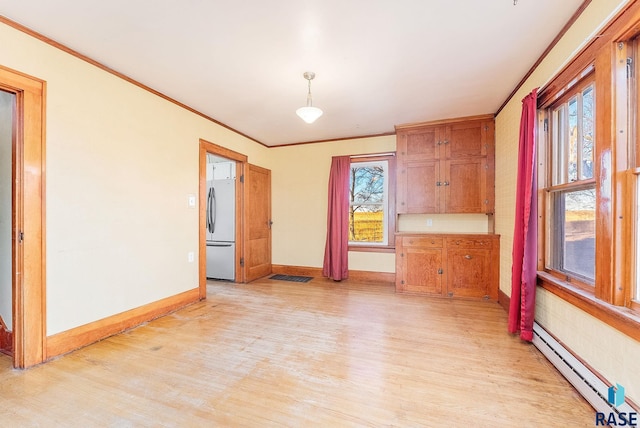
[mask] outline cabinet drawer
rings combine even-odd
[[[437,237],[403,237],[402,241],[402,245],[406,247],[415,247],[438,248],[443,248],[443,238]]]
[[[447,238],[447,248],[484,248],[491,249],[493,240],[489,238]]]

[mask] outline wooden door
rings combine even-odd
[[[445,152],[444,156],[448,159],[454,159],[478,156],[486,156],[488,147],[487,137],[489,129],[489,125],[493,122],[481,121],[469,121],[452,124],[446,128],[446,137],[442,140],[447,142],[444,144]]]
[[[410,130],[402,131],[398,136],[398,151],[403,160],[430,160],[439,159],[440,155],[439,142],[441,138],[439,127],[433,126]]]
[[[491,293],[489,291],[491,280],[491,250],[483,249],[459,248],[451,249],[447,248],[448,281],[447,288],[448,296],[456,297],[489,298]]]
[[[402,284],[403,291],[412,292],[434,294],[440,295],[442,292],[442,277],[443,273],[442,262],[442,249],[408,248],[404,250],[403,262],[404,266],[404,284]]]
[[[245,279],[248,282],[272,273],[271,250],[271,171],[248,163],[245,173],[245,231],[246,241],[244,262],[245,268]]]
[[[442,261],[442,248],[437,248],[442,245],[442,239],[433,240],[433,242],[428,242],[431,238],[415,237],[397,237],[396,242],[396,247],[398,252],[396,258],[396,290],[400,292],[406,292],[432,294],[442,295],[442,287],[444,271]]]
[[[411,162],[402,166],[403,170],[400,178],[404,180],[404,184],[401,189],[398,212],[403,213],[435,213],[439,212],[441,203],[438,183],[440,174],[440,161],[433,161]]]
[[[448,185],[439,187],[444,190],[444,212],[451,213],[476,213],[491,212],[489,209],[489,201],[487,195],[487,169],[486,158],[482,157],[475,157],[471,158],[467,158],[445,161],[444,174],[444,180]]]

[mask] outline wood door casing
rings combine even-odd
[[[45,179],[44,171],[46,166],[45,149],[45,102],[46,82],[19,72],[0,66],[0,89],[16,95],[16,113],[14,117],[13,158],[12,236],[13,270],[12,274],[13,350],[13,367],[26,368],[46,361],[46,278]]]
[[[246,205],[245,226],[246,230],[245,277],[247,282],[268,275],[272,272],[271,253],[271,171],[267,169],[250,164],[248,164],[245,173],[245,201]]]
[[[206,299],[206,286],[207,282],[206,273],[206,199],[207,195],[206,170],[206,159],[207,153],[226,158],[236,162],[236,189],[241,188],[241,177],[247,160],[247,156],[200,138],[199,161],[199,277],[199,291],[200,299]],[[235,282],[244,282],[244,273],[240,262],[243,255],[244,248],[243,233],[243,216],[244,208],[242,191],[236,190],[236,203],[235,209],[236,217],[236,227],[235,240],[236,244],[235,263]]]

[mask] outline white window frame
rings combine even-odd
[[[389,237],[389,220],[390,212],[389,208],[390,204],[389,199],[389,189],[390,175],[389,160],[371,160],[359,161],[356,159],[352,159],[350,167],[350,176],[354,166],[359,167],[375,166],[380,165],[382,166],[384,179],[383,188],[383,203],[359,203],[356,205],[378,205],[382,206],[383,212],[383,238],[382,242],[358,241],[348,241],[349,246],[377,246],[386,247],[391,245]],[[355,204],[349,197],[349,208]]]

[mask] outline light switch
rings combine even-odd
[[[188,206],[192,208],[195,208],[196,204],[196,196],[193,194],[189,194],[188,197]]]

